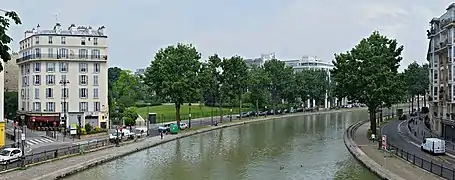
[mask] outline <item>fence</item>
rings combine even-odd
[[[104,140],[99,140],[91,142],[90,141],[76,145],[46,151],[37,153],[33,153],[28,155],[26,155],[22,158],[17,159],[7,160],[0,161],[0,171],[4,171],[10,169],[21,167],[21,164],[28,165],[53,159],[64,156],[78,154],[83,154],[84,152],[96,149],[103,147],[114,147],[115,143],[109,141],[109,139],[102,139]]]
[[[394,146],[390,144],[388,144],[388,151],[403,159],[413,164],[414,165],[419,167],[441,177],[448,179],[455,180],[455,169],[445,166],[442,164],[434,163],[433,161],[424,159],[426,158],[419,157],[412,153],[410,153],[404,150]]]

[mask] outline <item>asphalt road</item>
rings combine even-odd
[[[439,174],[441,173],[439,166],[443,166],[447,168],[442,171],[442,176],[452,179],[453,175],[451,171],[455,166],[455,159],[445,155],[434,156],[420,150],[420,141],[419,143],[415,137],[414,139],[407,129],[407,121],[394,121],[387,124],[381,130],[383,135],[387,135],[387,139],[388,143],[400,149],[409,153],[409,158],[413,158],[413,156],[420,158],[415,158],[415,164],[419,165],[425,169],[433,172]],[[432,167],[431,162],[438,165]],[[411,162],[414,160],[410,160]]]

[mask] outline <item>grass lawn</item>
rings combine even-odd
[[[174,105],[159,105],[161,106],[156,106],[142,107],[137,109],[138,114],[143,118],[147,119],[149,113],[157,113],[157,122],[164,122],[175,121],[176,119],[175,113],[175,109]],[[192,119],[204,117],[210,117],[212,114],[212,107],[202,105],[194,104],[191,107],[191,113]],[[189,113],[189,108],[188,104],[182,104],[180,111],[180,116],[182,120],[188,119]],[[213,116],[220,116],[220,111],[219,107],[213,107]],[[230,108],[222,108],[223,115],[230,115]],[[239,109],[238,108],[233,108],[232,114],[238,114]],[[246,111],[251,110],[248,108],[242,108],[242,111]]]

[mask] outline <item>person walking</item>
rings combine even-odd
[[[161,139],[163,139],[163,133],[161,131],[160,134]]]
[[[371,139],[374,144],[375,141],[375,137],[376,139],[375,134],[371,134]]]

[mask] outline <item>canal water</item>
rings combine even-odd
[[[93,180],[251,180],[300,179],[317,180],[335,179],[344,180],[374,180],[378,178],[357,162],[346,149],[343,140],[343,133],[351,124],[368,118],[367,110],[358,110],[349,112],[343,112],[278,119],[218,130],[177,140],[127,156],[111,162],[101,165],[66,178],[70,180],[88,179]]]

